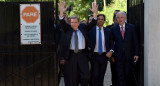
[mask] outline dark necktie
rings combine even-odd
[[[78,39],[77,30],[75,30],[75,48],[74,52],[77,53],[78,51]]]
[[[99,28],[99,43],[98,50],[99,54],[102,54],[102,37],[101,28]]]
[[[124,33],[123,26],[121,26],[121,33],[123,40],[124,38]]]

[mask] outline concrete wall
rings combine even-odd
[[[144,86],[160,86],[160,0],[145,0],[144,3],[145,7],[144,5],[144,13],[145,11],[144,16],[145,14],[144,23]]]

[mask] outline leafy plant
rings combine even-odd
[[[97,2],[99,5],[99,12],[97,13],[101,13],[105,15],[106,16],[106,20],[104,26],[105,26],[109,25],[113,23],[113,14],[114,10],[118,10],[127,12],[127,0],[110,0],[106,2],[107,4],[106,8],[105,6],[104,8],[104,4],[103,0],[97,0]],[[95,0],[71,0],[71,1],[67,3],[67,4],[72,6],[73,8],[74,9],[70,12],[71,13],[67,15],[71,16],[72,15],[78,15],[82,21],[82,19],[87,19],[87,16],[93,13],[88,9],[91,8],[91,3]]]

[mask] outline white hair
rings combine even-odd
[[[122,13],[126,19],[126,17],[127,17],[125,12],[120,11],[120,13],[119,11],[116,15],[116,17],[117,19],[118,15]]]

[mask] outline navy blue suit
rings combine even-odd
[[[112,35],[111,30],[110,30],[107,28],[103,27],[104,31],[105,41],[106,50],[107,52],[112,49],[113,51],[114,48]],[[94,50],[96,43],[96,26],[94,26],[89,32],[89,38],[91,42],[92,46],[92,50]]]
[[[106,57],[106,53],[109,51],[114,49],[114,47],[113,43],[111,30],[108,29],[103,27],[105,42],[106,52],[105,52],[102,54],[101,55],[96,53],[94,51],[96,43],[96,26],[94,26],[89,32],[89,38],[91,42],[92,46],[92,52],[94,52],[93,54],[93,57],[91,61],[91,84],[90,82],[91,86],[103,86],[104,77],[106,70],[108,58]]]
[[[111,28],[115,44],[114,49],[114,54],[116,67],[117,79],[117,86],[131,86],[129,85],[130,81],[129,81],[130,79],[131,71],[134,59],[134,56],[138,56],[138,42],[135,30],[134,25],[126,23],[125,26],[125,30],[124,39],[123,39],[121,34],[120,27],[121,26],[117,25]]]

